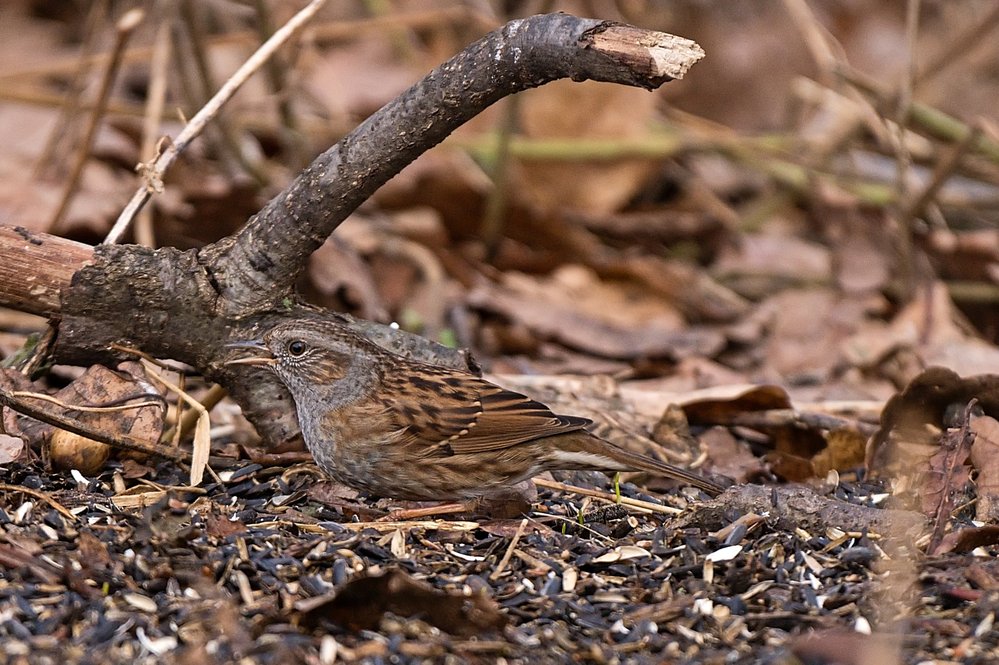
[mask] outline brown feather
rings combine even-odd
[[[443,372],[432,388],[437,397],[430,405],[432,414],[426,413],[427,407],[417,410],[423,417],[416,418],[397,410],[395,425],[406,430],[396,443],[415,449],[428,448],[434,454],[469,454],[497,451],[545,437],[584,429],[591,421],[584,418],[556,415],[548,407],[521,394],[507,390],[474,376]],[[394,396],[385,395],[386,399],[402,404],[413,404],[413,391],[400,381],[385,382],[386,389],[390,385],[400,392]],[[426,389],[431,385],[425,380],[419,388]]]

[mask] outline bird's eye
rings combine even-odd
[[[305,342],[301,340],[293,340],[288,343],[287,348],[289,354],[296,357],[301,356],[306,352],[307,346]]]

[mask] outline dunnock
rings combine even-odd
[[[293,396],[303,437],[317,464],[335,480],[378,496],[412,500],[472,500],[498,495],[546,470],[643,471],[683,481],[715,495],[724,488],[694,473],[621,448],[586,431],[591,421],[579,417],[556,415],[543,404],[466,372],[429,365],[398,356],[347,330],[320,322],[297,321],[279,324],[258,340],[229,344],[255,354],[230,360],[227,364],[260,365],[272,368]]]

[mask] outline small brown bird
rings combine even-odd
[[[256,351],[255,355],[229,360],[227,364],[262,365],[273,369],[293,396],[303,437],[317,464],[335,480],[378,496],[408,500],[465,501],[502,495],[515,485],[547,470],[643,471],[680,480],[714,494],[724,489],[696,474],[623,449],[586,431],[591,421],[578,417],[556,415],[541,403],[468,373],[417,362],[394,354],[345,329],[314,321],[280,323],[258,340],[233,343],[230,347]]]

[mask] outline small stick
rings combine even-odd
[[[155,182],[162,179],[163,174],[192,140],[201,134],[207,124],[252,74],[256,72],[281,46],[297,33],[318,11],[327,0],[313,0],[309,4],[278,30],[227,80],[210,100],[201,108],[173,141],[147,169],[147,182]],[[112,244],[119,242],[140,210],[151,196],[150,186],[143,184],[125,207],[103,243]]]
[[[92,3],[85,22],[82,52],[71,80],[68,91],[61,104],[59,121],[51,133],[35,165],[33,172],[35,177],[40,177],[49,167],[58,145],[67,134],[73,117],[79,111],[81,98],[85,89],[84,80],[91,66],[88,59],[96,47],[99,21],[106,13],[107,0],[100,0]]]
[[[209,60],[207,37],[203,25],[206,21],[203,13],[197,13],[194,0],[182,0],[180,13],[187,37],[186,43],[190,53],[193,71],[189,72],[191,79],[190,90],[193,94],[192,98],[200,104],[209,97],[216,86]],[[231,172],[236,172],[237,166],[250,175],[262,185],[268,184],[266,176],[247,154],[241,145],[231,121],[220,108],[215,118],[217,122],[210,127],[218,142],[221,157],[225,159],[229,158],[236,163],[226,168]]]
[[[73,521],[77,521],[77,517],[64,506],[60,503],[48,495],[40,491],[17,485],[2,483],[0,486],[0,491],[17,492],[21,492],[27,494],[45,502],[62,515]]]
[[[935,167],[930,181],[924,186],[922,191],[911,197],[911,202],[903,208],[899,216],[904,227],[909,228],[915,218],[921,216],[953,173],[957,170],[966,154],[982,136],[981,126],[973,125],[970,132],[948,151],[944,154]]]
[[[159,408],[163,411],[164,405],[161,396],[155,395],[159,399],[140,402],[132,404],[122,404],[98,406],[69,404],[53,396],[42,393],[27,391],[13,391],[9,394],[15,398],[23,398],[36,399],[54,404],[68,410],[73,410],[81,412],[104,413],[118,412],[152,406]],[[129,400],[142,398],[146,395],[136,395],[125,399]]]
[[[286,73],[287,64],[274,57],[268,63],[266,71],[271,89],[277,98],[278,112],[281,119],[283,139],[292,163],[296,168],[308,162],[306,148],[292,101]],[[266,0],[253,0],[257,17],[256,25],[261,41],[266,41],[274,32],[270,9]],[[288,62],[294,62],[292,57]]]
[[[116,26],[116,37],[111,59],[106,68],[101,83],[96,103],[92,111],[84,137],[80,145],[76,159],[59,207],[49,224],[49,233],[55,233],[66,213],[78,189],[83,170],[89,158],[98,127],[105,111],[113,82],[120,67],[121,61],[127,42],[144,17],[144,12],[140,9],[134,9],[125,13]]]
[[[6,391],[0,390],[0,404],[29,417],[81,436],[103,443],[117,449],[129,450],[168,459],[177,463],[190,462],[189,456],[180,451],[139,440],[126,434],[110,434],[90,428],[79,422],[58,414],[26,404]]]
[[[160,22],[156,32],[150,66],[150,80],[143,124],[141,158],[149,162],[155,159],[157,139],[166,96],[167,84],[167,69],[172,48],[170,33],[170,23],[165,16],[160,16]],[[136,243],[149,247],[155,247],[152,212],[150,208],[144,208],[139,218],[135,231]]]
[[[495,569],[489,576],[490,581],[496,581],[503,572],[508,564],[523,533],[528,523],[528,518],[521,519],[521,521],[504,555]]]

